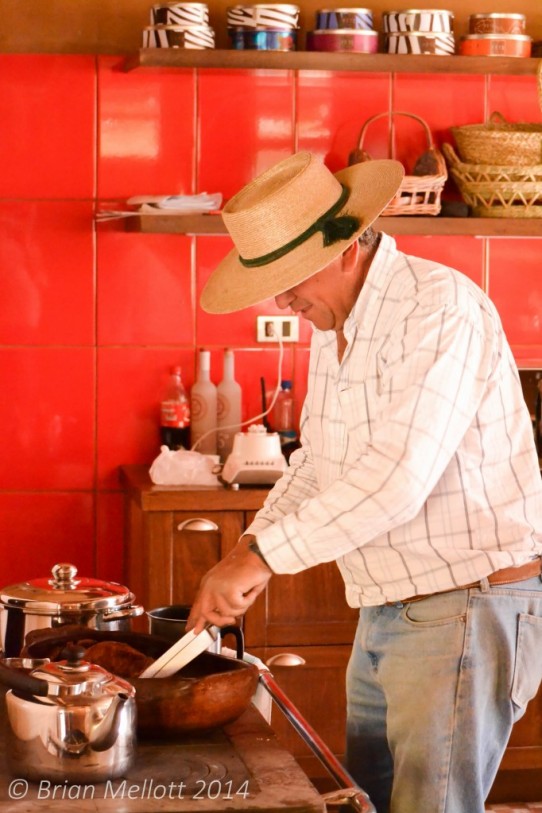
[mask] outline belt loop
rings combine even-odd
[[[487,577],[485,577],[480,580],[479,587],[481,591],[485,593],[490,592],[490,585]]]

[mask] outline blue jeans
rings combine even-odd
[[[523,715],[528,702],[536,693],[542,678],[542,584],[539,576],[522,582],[493,587],[484,579],[480,588],[442,593],[411,604],[362,608],[347,674],[347,733],[346,766],[361,788],[368,793],[378,813],[482,813],[514,723]]]

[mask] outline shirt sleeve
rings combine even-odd
[[[489,313],[479,303],[470,309],[454,305],[425,306],[420,305],[396,326],[378,355],[381,372],[380,393],[370,440],[360,457],[330,485],[319,493],[314,493],[315,477],[310,475],[312,493],[304,492],[302,475],[308,463],[303,457],[299,472],[295,470],[271,492],[268,514],[265,510],[260,518],[269,520],[266,527],[258,520],[253,526],[260,550],[275,573],[295,573],[323,562],[335,560],[411,519],[418,513],[447,466],[476,415],[495,363],[496,327]]]
[[[298,508],[300,504],[318,493],[318,487],[311,455],[305,402],[302,410],[300,426],[301,447],[293,452],[290,458],[289,465],[285,473],[275,484],[269,493],[262,508],[244,533],[259,536],[260,532],[279,521]]]

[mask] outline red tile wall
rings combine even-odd
[[[94,225],[94,208],[113,206],[133,195],[222,192],[226,200],[255,175],[299,148],[315,151],[333,171],[346,165],[349,152],[357,146],[362,122],[393,107],[424,117],[438,143],[450,139],[450,125],[478,121],[495,109],[514,119],[539,120],[534,77],[432,76],[274,71],[120,71],[117,57],[0,54],[0,261],[2,280],[0,303],[0,364],[3,386],[0,414],[3,436],[0,475],[0,585],[45,575],[56,561],[74,561],[82,574],[123,581],[122,502],[117,473],[121,464],[149,464],[158,452],[158,405],[169,367],[181,363],[187,387],[193,383],[197,349],[203,345],[212,351],[212,380],[220,381],[224,346],[235,347],[237,377],[243,388],[243,411],[245,419],[261,411],[261,377],[269,393],[277,382],[278,351],[255,343],[256,315],[277,313],[273,302],[229,316],[208,316],[196,305],[203,283],[231,246],[229,237],[194,237],[127,233],[115,223]],[[498,308],[520,364],[542,367],[542,288],[539,281],[539,241],[458,237],[400,237],[400,248],[458,267],[486,289]],[[298,416],[304,394],[310,327],[302,324],[300,344],[285,347],[282,376],[293,378]],[[399,131],[396,155],[407,164],[426,146],[423,128],[412,122]],[[384,128],[374,125],[364,145],[375,158],[388,154]]]

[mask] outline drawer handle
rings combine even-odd
[[[177,527],[178,531],[190,530],[191,531],[219,531],[219,526],[211,520],[204,518],[190,518],[180,523]]]
[[[285,653],[287,652],[274,655],[266,661],[266,665],[270,667],[273,666],[287,666],[291,667],[304,665],[306,662],[302,657],[294,653]]]

